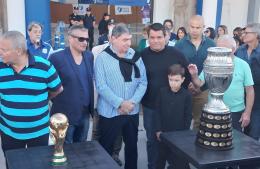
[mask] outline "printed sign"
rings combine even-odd
[[[132,14],[131,7],[132,6],[115,6],[115,15],[128,15]]]

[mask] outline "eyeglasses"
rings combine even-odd
[[[242,32],[242,34],[247,35],[248,34],[255,33],[257,32]]]
[[[81,37],[76,36],[71,34],[70,36],[74,37],[72,38],[77,38],[79,42],[85,42],[83,41],[89,42],[89,38]]]

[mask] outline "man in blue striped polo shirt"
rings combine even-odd
[[[2,59],[0,63],[0,97],[1,101],[0,108],[0,125],[2,144],[2,148],[5,153],[6,150],[36,146],[48,145],[49,129],[49,113],[48,100],[63,91],[60,79],[53,65],[48,61],[38,56],[32,56],[27,52],[26,41],[25,37],[20,32],[14,31],[8,31],[0,37],[0,55]]]
[[[137,142],[139,118],[140,102],[147,88],[147,81],[145,67],[140,55],[130,48],[131,42],[131,35],[125,24],[120,23],[114,27],[112,33],[110,46],[105,49],[102,53],[97,56],[95,64],[95,79],[98,96],[97,110],[100,116],[99,121],[99,125],[100,137],[99,141],[100,143],[111,156],[113,151],[113,146],[117,137],[121,131],[125,145],[125,169],[137,169]]]

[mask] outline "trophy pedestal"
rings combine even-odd
[[[54,155],[52,159],[51,165],[56,166],[62,166],[67,165],[67,159],[64,154],[62,155]]]
[[[199,130],[197,134],[196,143],[198,145],[204,148],[215,150],[228,150],[232,148],[232,123],[231,114],[229,111],[224,113],[210,113],[204,110],[203,109],[201,116],[201,120]]]

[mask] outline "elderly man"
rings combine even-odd
[[[50,56],[50,60],[53,64],[57,70],[63,84],[64,90],[62,94],[52,100],[53,104],[51,110],[52,113],[59,112],[66,114],[69,120],[69,125],[65,141],[67,143],[81,142],[86,141],[88,135],[90,114],[92,115],[94,112],[94,100],[93,77],[93,56],[91,52],[85,50],[88,44],[88,30],[82,25],[74,25],[69,28],[68,33],[68,37],[69,47],[68,47],[61,51],[57,52]]]
[[[234,67],[233,78],[229,88],[225,91],[223,99],[225,104],[230,108],[232,119],[232,124],[233,128],[238,130],[242,132],[244,128],[248,126],[250,122],[251,111],[254,101],[254,90],[253,86],[254,84],[249,66],[246,62],[239,58],[234,55]],[[201,87],[205,83],[204,78],[204,72],[201,73],[200,77],[198,77],[198,70],[195,64],[190,64],[188,67],[190,72],[192,76],[192,81],[196,87]],[[232,54],[234,54],[236,47],[236,43],[234,39],[226,35],[225,35],[218,38],[217,43],[217,47],[224,47],[232,49]],[[240,166],[240,169],[250,169],[253,167],[245,166]]]
[[[50,44],[46,42],[42,41],[41,37],[43,32],[43,27],[40,23],[36,22],[31,22],[28,27],[27,30],[27,34],[28,32],[29,37],[27,40],[27,46],[29,51],[31,55],[40,56],[46,59],[53,53],[53,50]]]
[[[100,116],[99,122],[100,136],[100,143],[110,155],[112,155],[114,143],[120,131],[121,131],[125,145],[125,169],[137,169],[137,142],[139,118],[138,114],[140,106],[140,102],[146,90],[147,82],[144,64],[139,54],[134,52],[134,50],[130,48],[131,42],[131,35],[125,24],[122,23],[115,26],[112,32],[111,40],[111,44],[97,57],[95,65],[95,74],[96,86],[98,94],[98,99],[97,110]]]
[[[49,112],[48,101],[63,91],[59,77],[53,65],[48,61],[38,56],[34,56],[27,52],[26,41],[25,37],[20,32],[14,31],[9,31],[0,36],[0,55],[2,60],[0,63],[0,72],[1,70],[0,79],[0,96],[1,102],[0,107],[1,111],[0,120],[0,124],[2,144],[2,148],[4,152],[11,149],[23,148],[35,146],[48,146],[49,130]]]
[[[249,128],[248,135],[257,140],[259,140],[260,136],[260,122],[259,124],[260,118],[260,101],[259,103],[260,97],[260,42],[259,44],[260,36],[260,24],[258,23],[247,24],[245,31],[242,33],[243,40],[245,44],[238,48],[236,52],[236,56],[244,60],[249,63],[251,70],[254,82],[255,98],[254,104],[252,109],[251,120],[250,124],[248,130]]]
[[[187,36],[186,36],[175,44],[175,47],[182,52],[188,61],[189,63],[196,64],[196,65],[198,69],[199,73],[201,72],[203,67],[203,63],[207,56],[207,49],[210,47],[214,47],[215,45],[214,41],[208,38],[203,35],[204,24],[204,20],[202,16],[198,15],[195,15],[190,18],[189,23],[189,28],[188,26],[189,32]],[[199,127],[200,122],[200,118],[201,112],[203,105],[207,102],[207,98],[208,92],[206,91],[199,93],[199,91],[195,90],[192,84],[190,84],[189,88],[193,95],[192,106],[193,124],[193,128],[196,129]]]

